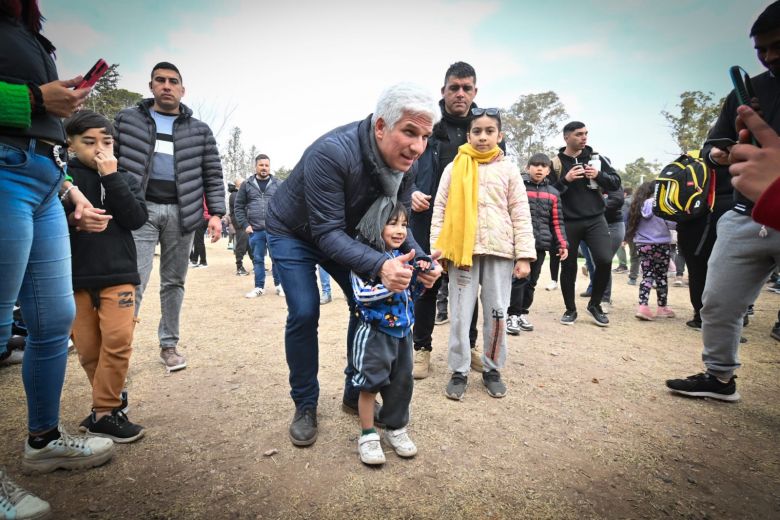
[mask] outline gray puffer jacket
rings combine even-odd
[[[194,231],[202,221],[204,193],[209,214],[221,217],[226,213],[222,168],[215,139],[208,125],[191,116],[193,111],[181,103],[179,116],[175,121],[173,127],[174,155],[175,172],[181,222],[184,232]],[[114,150],[121,168],[135,176],[145,193],[148,184],[156,138],[156,125],[150,113],[154,99],[145,99],[135,106],[121,111],[116,115],[115,124],[117,137]]]
[[[244,230],[250,224],[254,231],[265,231],[267,210],[270,200],[276,192],[281,183],[276,177],[271,176],[264,191],[260,189],[256,176],[253,175],[247,180],[241,184],[235,199],[235,214],[238,225]]]

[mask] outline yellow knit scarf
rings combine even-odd
[[[476,234],[479,185],[478,165],[488,163],[494,160],[501,152],[498,145],[488,152],[480,152],[473,148],[470,144],[466,143],[458,148],[458,153],[453,162],[448,199],[445,207],[444,218],[442,229],[434,248],[442,251],[442,257],[448,259],[457,266],[471,266]]]

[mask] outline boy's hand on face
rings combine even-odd
[[[113,149],[106,149],[98,152],[95,157],[95,161],[97,165],[97,169],[100,175],[104,176],[115,173],[117,170],[117,160],[113,153]]]
[[[567,248],[559,248],[558,250],[558,254],[559,258],[561,261],[565,260],[568,256],[568,252]]]

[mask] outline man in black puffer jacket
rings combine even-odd
[[[291,395],[297,409],[288,432],[294,445],[307,446],[315,442],[317,435],[316,411],[319,397],[317,328],[320,310],[319,293],[316,276],[316,265],[321,265],[341,287],[350,308],[354,311],[353,293],[349,275],[351,271],[368,278],[379,280],[391,291],[399,292],[408,286],[413,272],[406,263],[414,259],[410,253],[422,251],[410,232],[400,250],[406,254],[392,259],[370,246],[355,239],[358,228],[383,226],[382,210],[401,202],[409,209],[415,162],[424,151],[434,123],[438,121],[440,113],[432,96],[422,88],[408,84],[399,84],[385,90],[380,97],[375,112],[365,119],[336,128],[318,139],[307,149],[287,180],[280,186],[270,203],[266,220],[267,239],[285,292],[288,309],[285,336],[285,348],[290,375]],[[347,362],[343,406],[357,414],[358,389],[353,385],[352,377],[357,374],[352,363],[352,342],[358,320],[352,311],[347,334]],[[380,410],[378,419],[391,430],[403,428],[409,417],[387,416]],[[437,263],[429,273],[418,273],[418,279],[427,287],[431,287],[442,272]],[[412,361],[410,352],[407,361],[410,372]]]
[[[179,71],[173,63],[161,62],[153,68],[149,85],[154,99],[145,99],[136,106],[121,111],[115,119],[116,139],[115,151],[120,167],[132,174],[140,184],[145,195],[149,216],[147,223],[133,234],[138,254],[138,268],[141,278],[136,297],[136,315],[140,308],[142,297],[152,269],[155,246],[159,242],[161,246],[160,277],[161,318],[158,331],[162,362],[169,371],[184,369],[187,361],[176,350],[179,339],[179,318],[184,295],[184,287],[193,235],[202,220],[204,195],[210,217],[208,227],[212,243],[221,237],[221,219],[225,212],[224,188],[221,164],[214,136],[206,124],[192,117],[192,111],[180,102],[185,91]]]

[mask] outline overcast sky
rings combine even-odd
[[[84,74],[99,57],[120,65],[121,87],[147,95],[150,67],[158,61],[171,61],[181,69],[186,92],[183,102],[192,107],[216,130],[233,110],[217,140],[223,148],[231,126],[240,126],[246,150],[253,144],[271,157],[272,168],[293,167],[306,147],[325,131],[370,114],[383,87],[402,80],[416,81],[438,95],[448,65],[462,59],[476,68],[479,106],[509,107],[520,95],[553,90],[559,95],[572,119],[583,120],[590,129],[590,143],[620,167],[640,157],[667,163],[678,152],[660,110],[672,110],[685,90],[713,91],[719,99],[731,89],[727,72],[730,65],[741,65],[753,75],[762,72],[748,34],[754,19],[771,2],[754,0],[716,0],[488,1],[406,0],[382,1],[283,1],[137,0],[131,1],[39,0],[47,21],[43,32],[57,45],[60,78]]]

